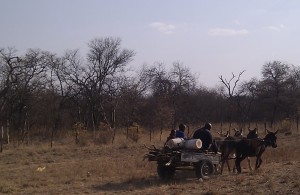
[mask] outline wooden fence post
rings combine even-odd
[[[7,138],[7,144],[11,143],[10,142],[10,134],[9,136],[10,131],[9,124],[9,120],[7,120],[7,127],[6,128],[7,132],[6,130]]]
[[[1,130],[1,141],[0,139],[1,143],[1,147],[0,151],[2,154],[3,148],[3,138],[4,130],[2,125]]]
[[[54,135],[54,128],[52,126],[51,139],[51,144],[50,142],[51,149],[53,147],[53,143]]]
[[[162,138],[162,130],[163,128],[161,126],[160,131],[160,142]]]
[[[114,126],[113,131],[112,144],[113,144],[115,139],[116,133],[116,128]]]
[[[137,137],[136,142],[138,142],[139,136],[139,125],[137,125],[137,130],[136,128],[137,133]]]
[[[266,136],[267,132],[267,124],[268,123],[264,122],[265,134]]]
[[[79,141],[79,132],[78,127],[75,131],[75,144],[78,145]]]
[[[126,135],[126,139],[128,139],[129,128],[129,124],[127,123]]]
[[[221,135],[223,132],[223,121],[221,119]]]
[[[298,133],[298,128],[299,122],[298,124],[299,120],[299,116],[298,115],[296,121],[297,127],[297,131]]]

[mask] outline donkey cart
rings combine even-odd
[[[148,161],[157,161],[157,173],[160,179],[167,180],[173,178],[175,174],[176,170],[194,170],[198,179],[202,178],[203,179],[208,179],[215,173],[219,172],[220,160],[221,157],[220,154],[217,154],[194,149],[179,148],[175,148],[163,147],[162,149],[158,149],[153,146],[153,148],[146,147],[149,149],[149,153],[144,156],[148,159]]]

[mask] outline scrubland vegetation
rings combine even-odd
[[[158,177],[156,171],[156,162],[143,161],[143,157],[148,151],[143,145],[162,147],[169,131],[164,129],[162,135],[157,131],[153,132],[151,141],[149,132],[141,130],[138,140],[132,138],[135,131],[129,130],[129,137],[126,129],[118,129],[113,143],[93,142],[93,132],[86,132],[90,135],[81,135],[77,144],[75,134],[71,133],[60,134],[55,140],[51,149],[51,139],[37,139],[22,143],[12,140],[9,145],[4,145],[3,151],[0,155],[0,192],[11,194],[158,194],[275,194],[297,194],[300,189],[299,181],[300,171],[299,143],[300,135],[294,128],[291,135],[279,132],[278,137],[278,148],[268,148],[263,155],[263,165],[257,170],[249,171],[246,159],[242,164],[242,174],[229,173],[225,167],[223,175],[215,175],[211,179],[203,181],[198,180],[193,171],[177,171],[174,179],[167,181],[161,181]],[[215,124],[212,130],[214,136],[218,136],[219,124]],[[259,128],[260,137],[264,136],[263,123]],[[107,135],[102,134],[98,139],[103,139]],[[251,158],[253,166],[256,159]],[[224,127],[229,128],[228,124]]]

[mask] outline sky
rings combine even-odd
[[[278,60],[291,65],[300,66],[300,0],[294,0],[170,0],[0,0],[0,48],[16,47],[19,55],[23,55],[29,48],[46,50],[62,56],[66,50],[79,49],[81,56],[86,56],[88,49],[88,44],[92,39],[110,37],[121,38],[121,48],[134,50],[136,54],[128,66],[133,70],[137,70],[146,64],[150,66],[156,63],[163,63],[168,70],[174,62],[179,62],[197,76],[200,84],[207,87],[216,87],[221,84],[219,76],[230,79],[233,74],[237,75],[245,70],[241,77],[242,82],[255,78],[260,79],[262,66],[266,63]]]

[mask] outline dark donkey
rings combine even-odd
[[[265,150],[267,146],[271,146],[274,148],[278,147],[277,146],[276,141],[277,139],[276,134],[278,133],[278,129],[275,133],[267,130],[267,134],[264,139],[256,138],[258,139],[241,139],[236,145],[236,159],[235,163],[238,173],[241,173],[241,168],[240,164],[242,160],[243,160],[247,157],[256,157],[256,162],[255,169],[259,168],[262,162],[262,161],[261,157]]]
[[[233,129],[235,132],[234,136],[230,136],[228,133],[226,134],[227,136],[221,143],[220,149],[221,155],[221,173],[222,175],[224,165],[226,161],[226,163],[228,168],[229,173],[231,171],[230,168],[228,160],[231,159],[229,156],[234,154],[235,152],[236,143],[241,139],[243,138],[243,130],[242,128],[239,130]]]
[[[239,130],[235,130],[234,128],[235,134],[234,136],[228,136],[225,138],[223,143],[220,148],[221,154],[221,173],[222,175],[224,165],[226,162],[228,169],[229,173],[231,171],[228,160],[230,159],[234,159],[234,157],[230,157],[230,155],[235,155],[236,151],[237,144],[241,139],[245,139],[242,134],[243,130],[244,129]],[[258,134],[257,129],[256,127],[254,130],[249,129],[249,131],[247,135],[247,139],[253,139],[258,138]],[[249,157],[248,160],[249,169],[252,170],[252,169]],[[233,170],[235,170],[235,166],[234,165]]]

